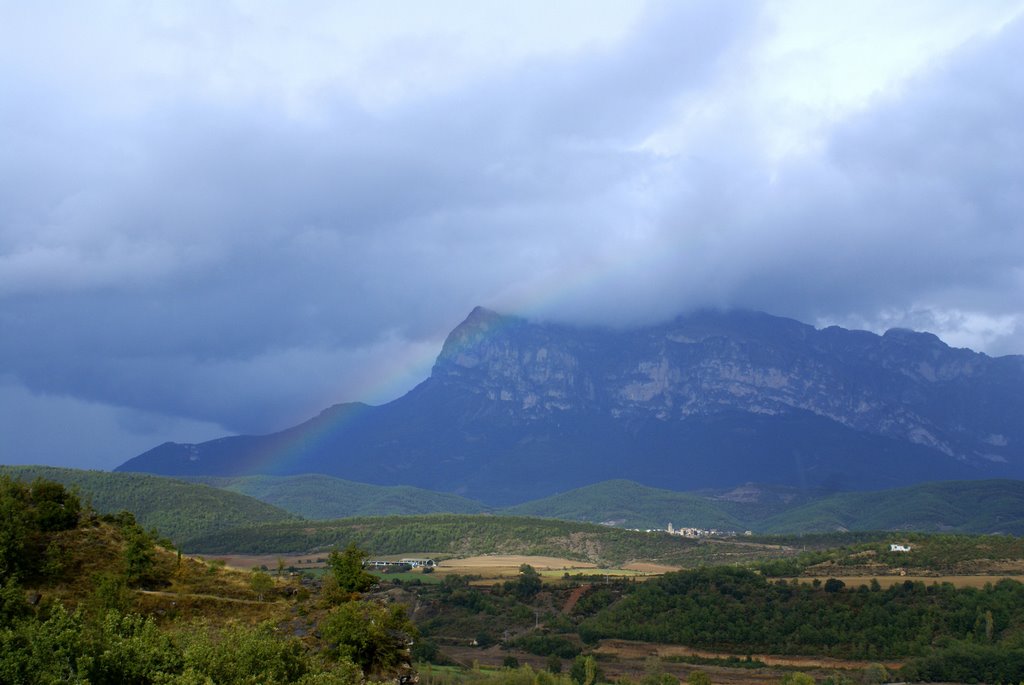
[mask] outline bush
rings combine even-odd
[[[565,637],[558,635],[550,635],[539,633],[533,633],[521,637],[515,640],[514,645],[518,648],[535,655],[544,656],[553,655],[557,657],[572,659],[582,652],[580,647]]]

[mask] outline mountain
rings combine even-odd
[[[179,544],[192,537],[211,534],[236,527],[295,520],[295,515],[245,495],[224,491],[205,485],[138,473],[117,473],[39,466],[0,466],[0,475],[27,482],[40,478],[73,488],[100,513],[132,512],[145,529],[155,528],[162,535]]]
[[[183,476],[322,473],[376,485],[408,485],[462,495],[493,505],[514,504],[604,480],[626,479],[679,491],[731,487],[750,481],[835,490],[881,489],[925,481],[1024,477],[1024,356],[992,357],[946,345],[933,335],[894,328],[883,335],[832,327],[819,330],[796,321],[755,312],[700,312],[657,325],[623,330],[537,323],[477,308],[448,336],[428,379],[399,399],[378,407],[357,403],[337,405],[301,425],[270,435],[229,437],[198,444],[165,443],[123,464],[117,469]]]
[[[478,502],[454,495],[405,486],[377,486],[349,481],[319,474],[304,474],[295,476],[269,476],[259,475],[235,477],[202,477],[195,479],[200,482],[259,500],[307,519],[332,519],[362,516],[388,516],[439,513],[468,514],[483,513],[487,508]]]

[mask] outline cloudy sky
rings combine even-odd
[[[388,401],[425,377],[446,333],[477,304],[538,319],[618,325],[654,322],[699,307],[750,307],[820,325],[931,330],[951,344],[999,355],[1024,351],[1024,0],[679,2],[565,1],[465,2],[65,2],[0,0],[0,462],[110,468],[158,443],[282,429],[342,400]]]

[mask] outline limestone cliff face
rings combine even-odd
[[[581,329],[549,324],[536,324],[477,308],[448,338],[434,368],[431,381],[478,396],[484,408],[523,422],[546,421],[563,413],[595,413],[611,421],[679,421],[729,410],[771,416],[802,410],[834,421],[854,430],[909,441],[960,459],[1005,460],[1005,452],[1018,452],[1024,439],[1024,357],[992,358],[967,350],[950,348],[932,334],[893,329],[882,336],[834,327],[822,330],[790,320],[752,312],[702,313],[640,330]],[[985,407],[971,406],[972,398],[984,398]]]

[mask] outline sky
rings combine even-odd
[[[1024,351],[1024,0],[821,1],[813,0],[626,2],[619,0],[388,2],[0,1],[0,461],[108,469],[164,441],[195,442],[235,433],[267,433],[295,424],[340,401],[387,402],[425,379],[446,335],[477,305],[534,319],[586,325],[629,326],[662,321],[701,307],[757,309],[820,326],[835,324],[879,332],[897,326],[934,332],[949,344],[999,356]]]

